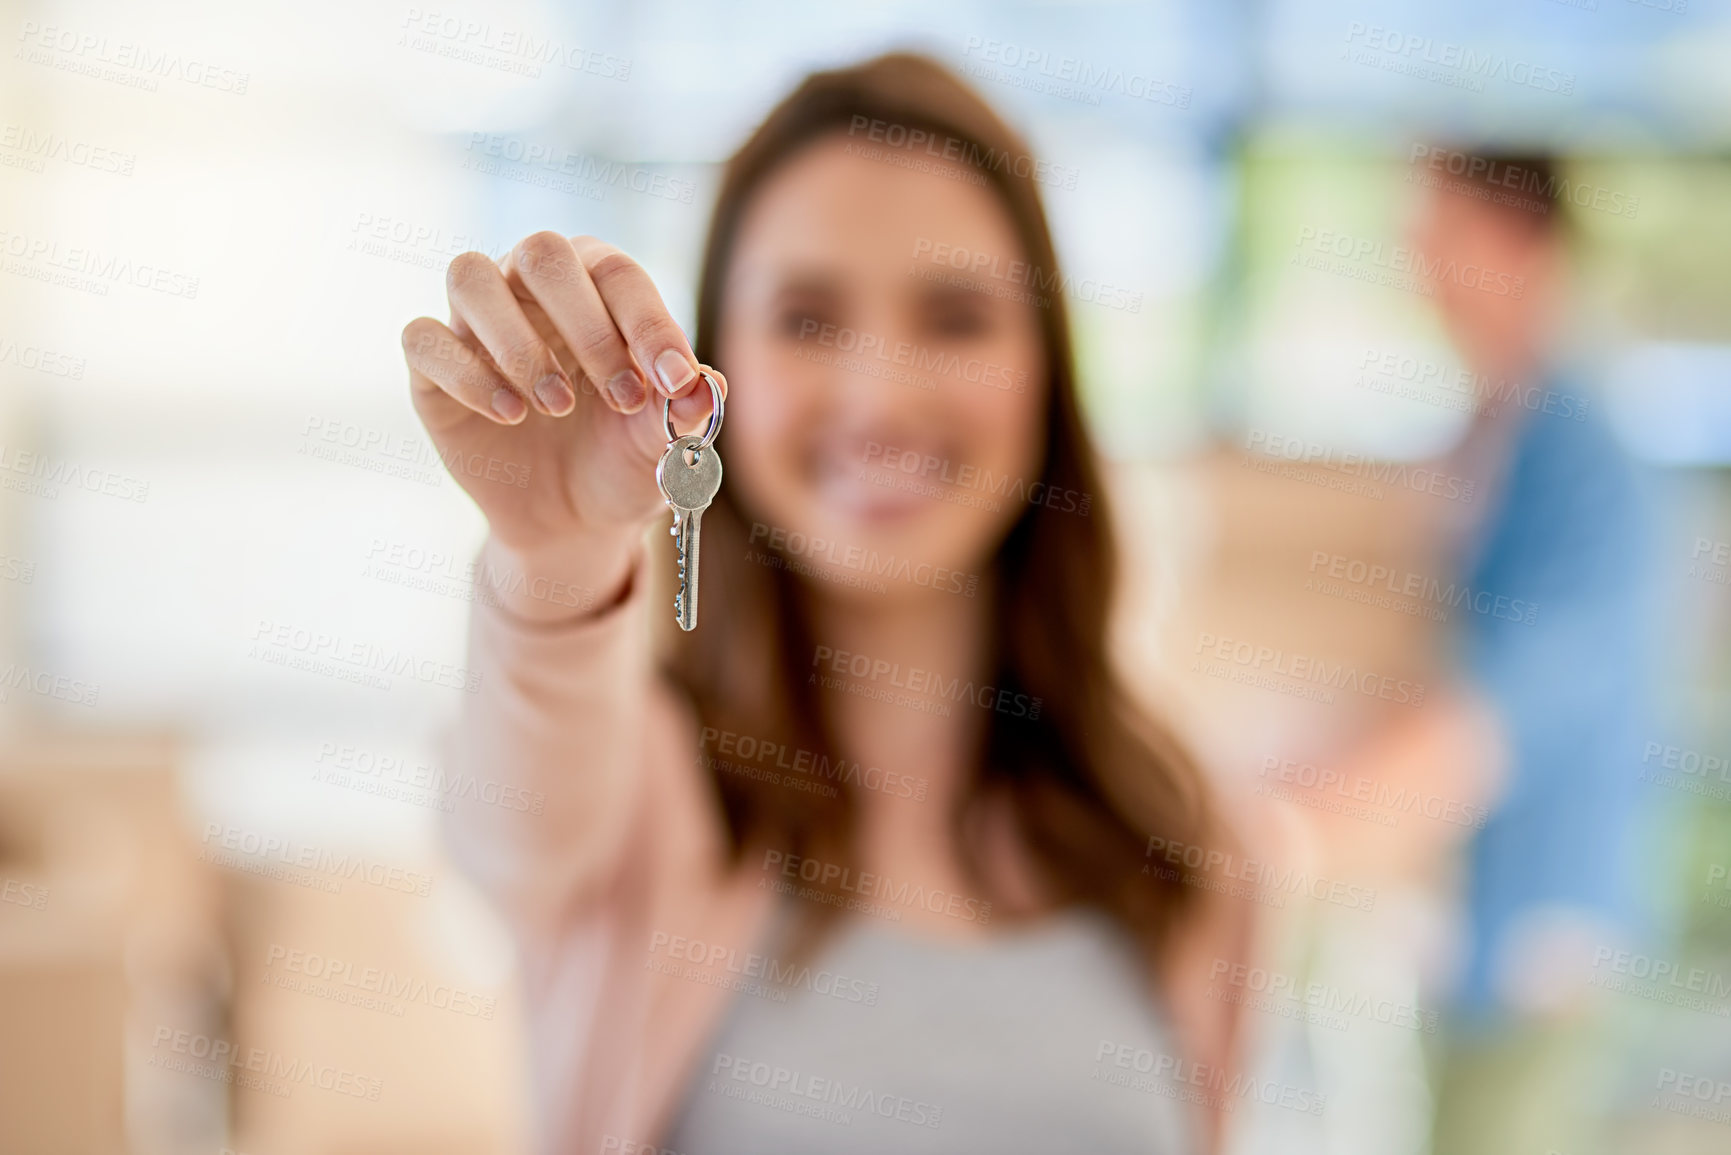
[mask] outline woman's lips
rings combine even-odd
[[[853,464],[845,468],[836,462],[823,470],[817,480],[817,494],[824,505],[853,520],[882,522],[906,519],[929,509],[933,503],[933,498],[905,474],[870,464]]]

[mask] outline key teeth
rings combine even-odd
[[[674,598],[675,619],[680,628],[686,632],[696,627],[695,592],[692,587],[692,578],[695,567],[692,557],[688,551],[696,537],[694,519],[688,519],[684,510],[670,503],[674,516],[674,523],[668,530],[675,543],[678,575],[678,591]]]

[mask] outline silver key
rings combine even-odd
[[[671,441],[657,466],[656,481],[675,517],[671,531],[678,549],[680,585],[675,601],[676,620],[683,631],[695,630],[697,620],[701,517],[719,491],[722,478],[722,464],[715,446],[702,447],[702,437],[687,435]]]

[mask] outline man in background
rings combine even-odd
[[[1558,167],[1549,156],[1475,153],[1428,147],[1414,163],[1413,182],[1426,188],[1414,236],[1442,323],[1471,371],[1477,411],[1452,463],[1453,473],[1479,479],[1484,512],[1459,535],[1457,580],[1475,592],[1520,602],[1521,613],[1463,613],[1456,634],[1462,671],[1493,708],[1508,762],[1502,797],[1469,849],[1465,899],[1468,936],[1453,1035],[1442,1067],[1436,1155],[1557,1151],[1585,1155],[1603,1142],[1604,1090],[1593,1066],[1606,1050],[1589,1042],[1601,1028],[1591,981],[1594,953],[1626,944],[1639,923],[1638,817],[1643,797],[1636,775],[1650,711],[1651,648],[1657,638],[1649,531],[1640,478],[1604,423],[1599,399],[1562,344],[1569,248]]]

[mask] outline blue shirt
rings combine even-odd
[[[1470,675],[1500,709],[1512,757],[1508,790],[1471,847],[1468,904],[1472,937],[1463,1000],[1469,1013],[1496,1009],[1492,966],[1518,917],[1540,906],[1566,905],[1626,927],[1636,914],[1636,817],[1644,796],[1636,775],[1648,727],[1651,655],[1656,623],[1651,567],[1653,532],[1638,471],[1591,406],[1582,419],[1541,412],[1524,413],[1515,436],[1505,487],[1466,571],[1470,588],[1536,604],[1532,622],[1470,611],[1460,622],[1461,656]]]

